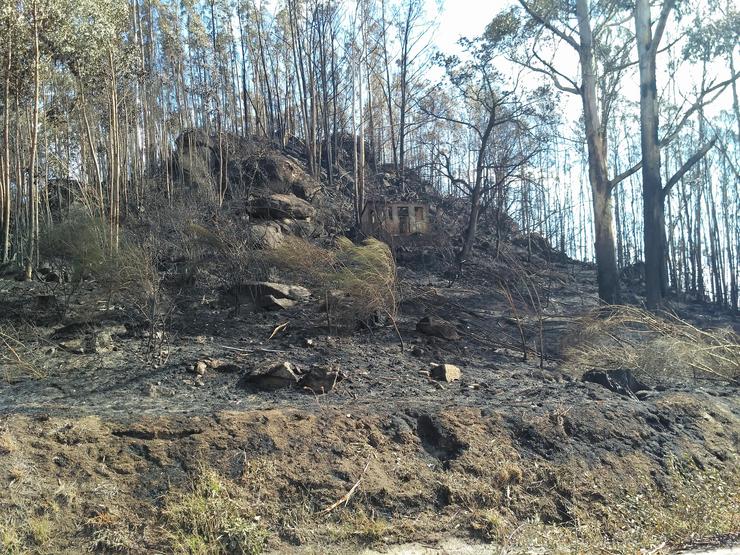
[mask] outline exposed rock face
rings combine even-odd
[[[183,133],[175,140],[176,152],[174,159],[175,175],[180,177],[186,185],[198,189],[217,186],[219,177],[223,171],[228,182],[228,191],[257,193],[261,194],[270,193],[293,194],[303,199],[310,201],[321,191],[321,185],[302,169],[300,163],[277,149],[269,143],[256,137],[248,138],[223,132],[220,138],[216,135],[209,135],[204,130],[194,129]]]
[[[176,148],[175,165],[175,175],[181,178],[186,186],[199,190],[215,189],[218,172],[218,141],[203,130],[190,130],[181,134],[175,141]]]
[[[281,228],[276,222],[264,222],[260,223],[254,223],[249,226],[248,233],[252,244],[259,248],[266,249],[274,249],[280,246],[286,240]]]
[[[256,218],[265,219],[276,219],[291,218],[301,220],[306,220],[315,216],[316,210],[306,201],[292,194],[273,194],[266,197],[259,197],[254,199],[249,203],[248,208],[249,213]]]
[[[426,335],[437,337],[448,340],[456,340],[460,339],[459,334],[454,326],[443,319],[432,316],[426,316],[419,321],[416,326],[416,330]]]
[[[251,152],[230,164],[230,180],[250,180],[257,189],[279,193],[291,193],[302,199],[310,201],[320,192],[320,184],[304,171],[296,161],[283,154],[267,148],[260,144],[252,148]]]

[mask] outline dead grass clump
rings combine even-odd
[[[333,249],[327,249],[301,239],[291,238],[285,241],[283,245],[270,253],[271,260],[282,271],[302,276],[323,297],[327,298],[327,309],[334,325],[352,326],[358,322],[369,323],[377,317],[396,319],[398,300],[395,259],[386,243],[371,238],[358,245],[344,237],[339,237]]]
[[[82,211],[74,211],[63,221],[46,230],[42,235],[39,248],[42,258],[57,263],[67,271],[69,282],[76,283],[87,277],[97,274],[105,264],[110,250],[106,223],[102,220]]]
[[[83,528],[89,536],[89,551],[115,552],[128,552],[137,547],[136,536],[136,532],[132,530],[129,522],[116,512],[111,512],[103,510],[86,521]]]
[[[735,470],[721,469],[710,467],[701,469],[689,458],[680,459],[673,457],[666,461],[668,483],[672,486],[666,491],[661,491],[648,481],[643,481],[649,486],[641,491],[631,492],[620,499],[614,499],[609,508],[616,522],[629,522],[630,526],[620,530],[612,530],[611,534],[615,540],[636,545],[654,544],[662,542],[675,548],[692,545],[704,539],[736,534],[738,530],[740,510],[740,473]]]
[[[364,545],[375,545],[389,539],[393,532],[393,526],[385,519],[372,515],[368,515],[366,511],[361,509],[347,509],[339,515],[338,522],[327,524],[327,532],[332,541],[337,543],[348,542]]]
[[[137,243],[126,235],[120,238],[116,247],[112,245],[106,222],[83,212],[73,212],[70,216],[45,232],[40,243],[41,257],[62,272],[59,280],[51,283],[44,282],[52,295],[56,298],[60,316],[64,316],[71,302],[76,296],[83,281],[89,279],[97,280],[103,287],[109,303],[114,297],[124,299],[136,305],[147,304],[158,294],[161,278],[156,266],[156,254],[152,244]]]
[[[589,313],[576,323],[575,329],[579,330],[565,351],[566,357],[580,372],[595,369],[631,369],[637,378],[654,385],[668,381],[711,380],[737,383],[740,379],[740,337],[729,329],[702,330],[670,314],[657,315],[634,307],[611,307],[605,316],[603,309]]]
[[[41,361],[42,353],[36,341],[39,335],[36,329],[31,326],[25,325],[20,328],[10,325],[0,326],[0,378],[7,382],[11,382],[19,378],[28,376],[38,379],[44,377],[48,374]]]
[[[248,517],[249,511],[233,498],[227,486],[215,472],[205,469],[192,485],[189,492],[171,494],[166,501],[164,512],[166,532],[174,551],[179,553],[198,554],[231,554],[254,555],[262,552],[266,539],[266,531]]]
[[[190,223],[186,229],[186,240],[190,245],[189,250],[195,258],[194,263],[200,265],[199,261],[204,259],[206,251],[211,255],[216,254],[219,262],[218,277],[227,290],[234,293],[237,311],[241,303],[239,295],[243,282],[269,280],[270,274],[270,261],[259,247],[259,241],[255,240],[254,236],[228,219],[217,220],[211,227],[206,227],[197,223]],[[195,274],[197,270],[193,269],[190,273]]]
[[[474,510],[470,516],[470,529],[473,535],[487,542],[503,543],[511,532],[512,528],[511,523],[495,509],[486,509],[484,510]]]

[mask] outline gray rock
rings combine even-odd
[[[291,218],[301,220],[311,219],[315,216],[316,211],[311,204],[293,194],[273,194],[266,197],[259,197],[251,201],[248,206],[249,213],[256,218],[278,220],[284,218]]]
[[[278,298],[272,295],[264,295],[258,299],[258,305],[262,308],[268,310],[283,310],[292,307],[296,305],[296,301],[290,299],[284,298]]]
[[[581,379],[586,382],[590,382],[598,384],[618,394],[634,398],[637,392],[650,390],[650,387],[636,379],[629,369],[618,369],[614,370],[593,370],[586,372]]]
[[[242,384],[250,385],[262,390],[269,391],[285,388],[295,387],[298,383],[301,377],[297,368],[290,362],[284,361],[257,369],[251,373],[243,377]]]
[[[437,337],[448,340],[457,340],[461,338],[455,327],[448,322],[440,318],[432,316],[426,316],[419,321],[416,326],[416,330],[426,335]]]
[[[276,298],[298,301],[307,299],[312,294],[309,290],[301,286],[262,281],[260,282],[248,282],[240,285],[240,289],[247,295],[251,296],[255,300],[263,296],[270,295]]]
[[[248,235],[250,240],[256,247],[269,250],[278,248],[284,242],[285,238],[279,225],[273,222],[267,222],[265,223],[254,223],[249,226],[248,231]]]

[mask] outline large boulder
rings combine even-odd
[[[257,137],[244,137],[229,133],[210,134],[200,129],[192,129],[184,132],[175,140],[175,151],[173,159],[174,175],[182,180],[185,185],[195,189],[216,191],[222,170],[228,182],[227,194],[241,195],[247,192],[266,194],[274,193],[283,194],[293,194],[303,199],[311,201],[321,192],[321,184],[303,169],[300,162],[280,150],[268,141]]]
[[[320,183],[314,179],[292,158],[268,146],[256,143],[250,153],[233,164],[234,169],[230,173],[230,177],[235,179],[250,180],[253,186],[258,190],[283,194],[293,194],[305,200],[311,201],[319,192],[321,188]]]
[[[299,220],[306,220],[315,216],[316,211],[313,206],[306,201],[297,197],[293,194],[273,194],[268,196],[255,198],[248,205],[248,211],[254,218],[277,220],[275,219],[291,218]]]
[[[260,223],[252,223],[248,229],[248,235],[252,244],[256,247],[264,249],[274,249],[283,244],[285,238],[279,225],[274,222],[262,222]]]
[[[201,130],[195,129],[183,132],[175,141],[174,172],[175,176],[183,181],[184,185],[193,189],[207,191],[215,191],[217,183],[219,166],[217,146],[218,142],[216,138]]]

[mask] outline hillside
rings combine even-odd
[[[344,239],[352,179],[332,190],[309,176],[302,158],[264,143],[239,140],[226,160],[217,158],[212,136],[191,134],[180,139],[172,167],[183,192],[169,198],[153,186],[139,208],[124,219],[116,256],[100,245],[100,230],[73,196],[59,206],[54,233],[41,238],[43,263],[31,281],[19,281],[10,269],[0,281],[0,477],[6,486],[0,494],[0,545],[6,553],[260,553],[352,553],[412,542],[440,552],[549,552],[667,553],[686,547],[728,545],[740,539],[738,324],[722,311],[674,302],[672,314],[655,315],[633,307],[599,307],[595,269],[561,254],[539,236],[521,234],[510,221],[484,223],[472,257],[461,267],[453,261],[461,226],[453,205],[424,191],[421,179],[405,197],[430,203],[435,227],[429,235],[381,242]],[[210,196],[222,167],[229,167],[229,193],[220,207]],[[387,196],[396,185],[389,169],[374,175],[367,187]],[[637,302],[642,292],[639,278],[624,285]]]

